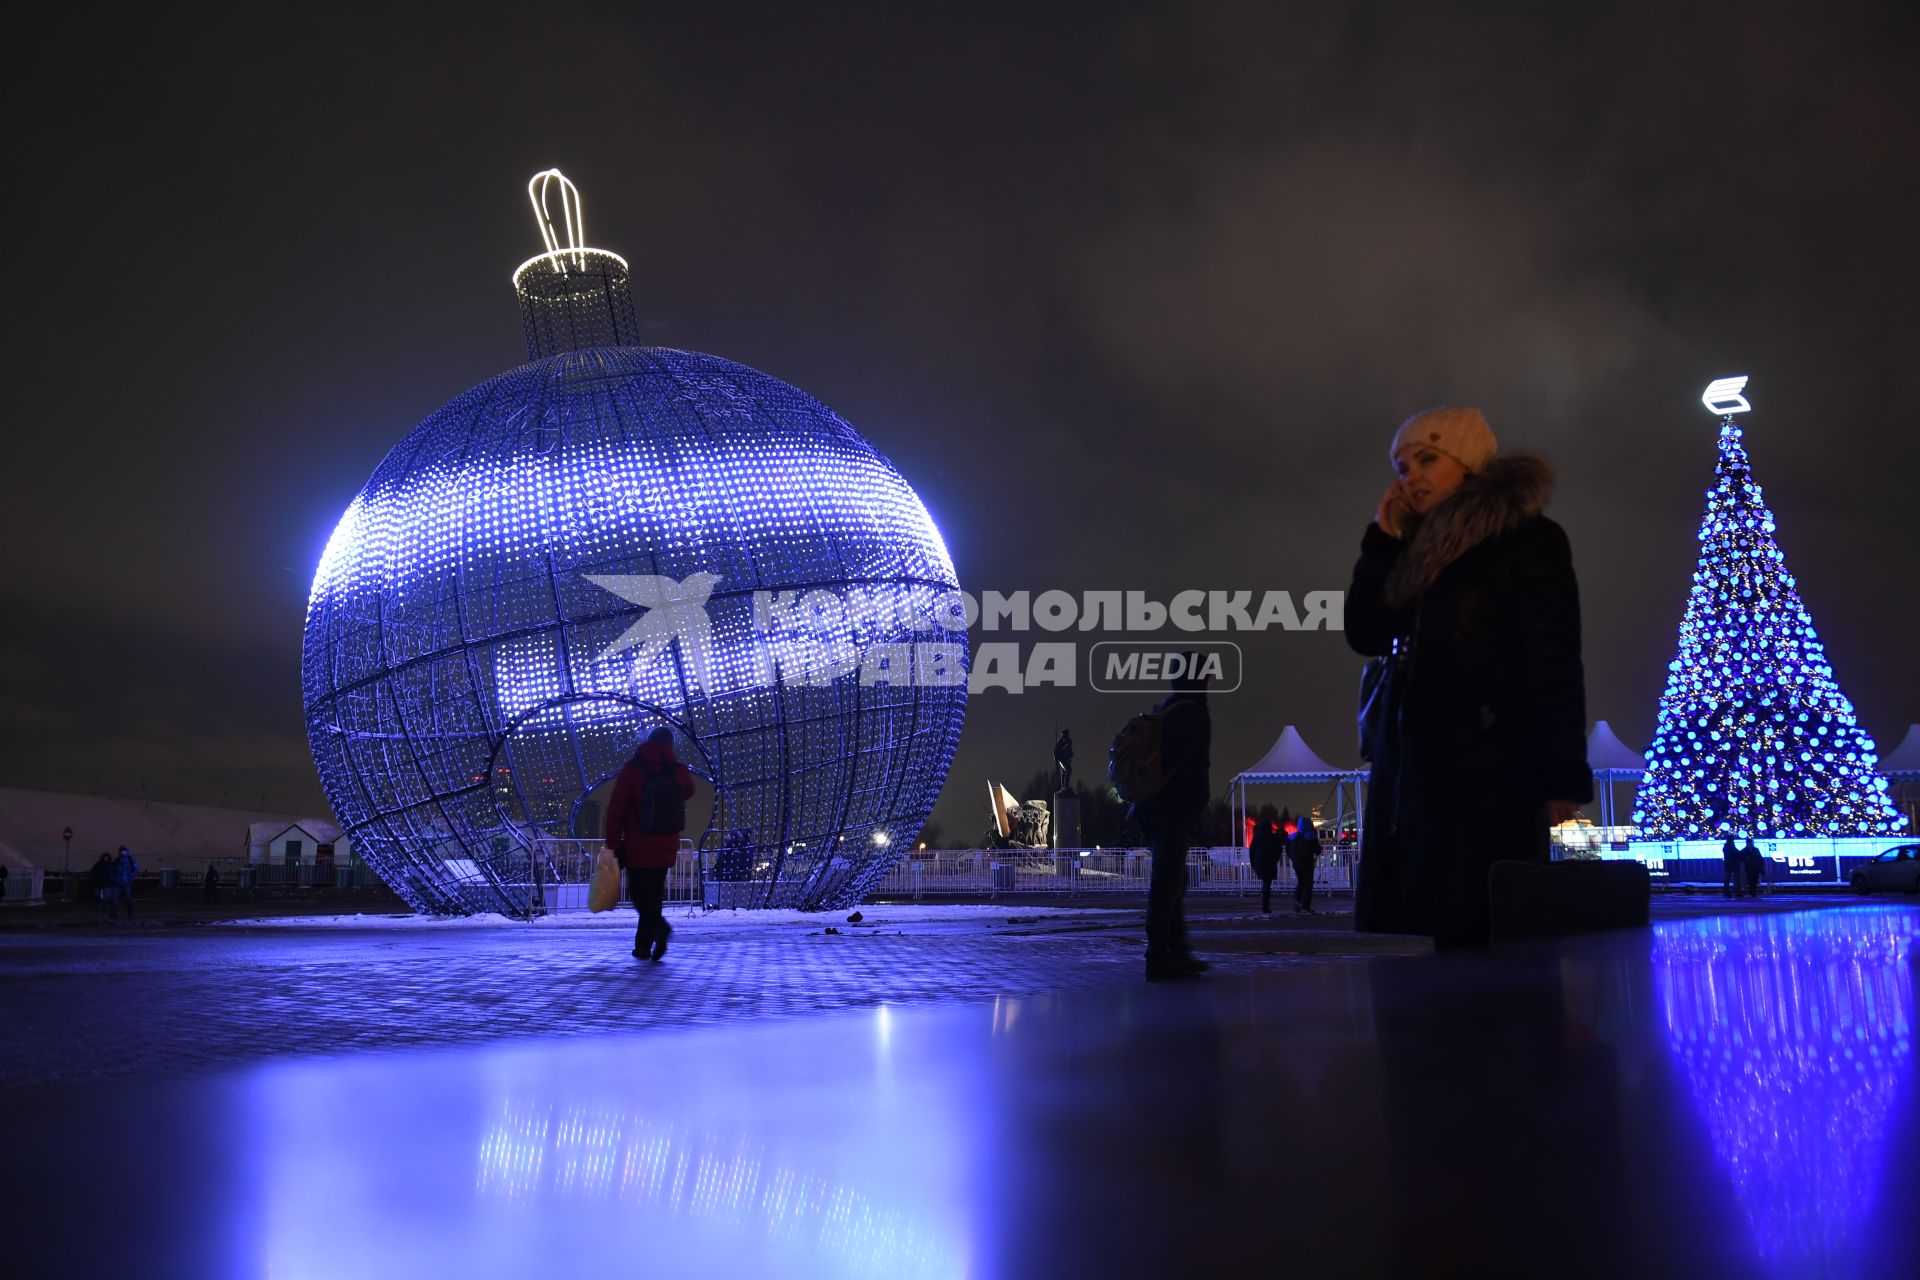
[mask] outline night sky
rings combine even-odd
[[[523,191],[530,173],[557,164],[585,193],[588,239],[631,260],[636,307],[651,341],[737,359],[808,389],[855,424],[921,492],[969,589],[1341,589],[1388,474],[1386,444],[1403,416],[1439,402],[1481,406],[1507,447],[1546,453],[1561,475],[1551,511],[1570,531],[1583,591],[1590,713],[1645,746],[1684,605],[1716,433],[1698,394],[1716,375],[1752,374],[1746,438],[1787,556],[1845,689],[1885,751],[1920,714],[1913,415],[1920,111],[1913,5],[1304,6],[1022,7],[1003,17],[969,7],[535,5],[294,25],[265,5],[218,15],[57,13],[11,34],[10,411],[6,414],[0,783],[321,811],[299,711],[299,639],[313,566],[337,518],[388,449],[448,398],[525,358],[509,272],[539,247]],[[1215,700],[1217,786],[1293,722],[1335,763],[1350,763],[1357,661],[1337,634],[1247,635],[1246,687]],[[984,779],[1018,783],[1047,763],[1057,726],[1072,727],[1088,772],[1137,700],[1059,690],[977,695],[937,819],[955,839],[985,826]]]

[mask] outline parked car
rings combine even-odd
[[[1907,844],[1888,849],[1871,862],[1857,868],[1851,873],[1850,884],[1855,891],[1863,894],[1886,890],[1902,890],[1910,894],[1920,894],[1920,844]]]

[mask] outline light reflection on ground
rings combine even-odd
[[[1113,939],[967,931],[867,938],[688,938],[678,962],[634,972],[591,946],[502,941],[475,930],[372,942],[293,932],[248,944],[155,934],[88,968],[54,939],[26,948],[38,967],[0,972],[0,1023],[25,1061],[85,1068],[102,1037],[124,1039],[143,1072],[12,1085],[0,1098],[0,1203],[9,1207],[9,1275],[364,1277],[687,1274],[705,1276],[1420,1275],[1920,1276],[1906,1188],[1920,1184],[1920,1128],[1910,1030],[1920,910],[1846,906],[1796,913],[1731,913],[1493,952],[1327,955],[1314,965],[1243,951],[1197,984],[1146,986]],[[253,953],[277,975],[227,1005],[192,975],[265,973],[203,964]],[[323,1057],[287,1049],[358,1035],[365,1048]],[[659,1013],[689,1006],[720,1025],[660,1026]],[[154,1065],[188,1059],[205,1042],[208,1068],[171,1076]],[[408,1030],[462,1038],[437,1048],[406,1047]],[[242,1030],[259,1044],[239,1063],[231,1045]]]
[[[1909,1077],[1913,1010],[1912,943],[1920,931],[1920,914],[1899,907],[1714,918],[1657,925],[1654,952],[1656,986],[1668,1037],[1767,1266],[1781,1276],[1848,1274],[1862,1244],[1862,1229],[1878,1192],[1891,1110]]]
[[[239,1130],[256,1135],[258,1164],[266,1171],[269,1271],[278,1277],[421,1274],[413,1266],[444,1274],[593,1273],[669,1267],[678,1273],[941,1277],[966,1274],[966,1211],[954,1179],[967,1168],[967,1145],[914,1097],[887,1096],[889,1009],[783,1029],[781,1067],[798,1081],[819,1073],[817,1084],[771,1092],[756,1078],[770,1063],[725,1035],[694,1033],[660,1053],[632,1040],[582,1039],[479,1053],[289,1065],[261,1072],[252,1094],[260,1109]],[[849,1038],[850,1023],[868,1023],[871,1034]]]
[[[477,1188],[481,1198],[541,1205],[571,1217],[570,1200],[644,1207],[660,1231],[690,1222],[755,1236],[786,1257],[816,1258],[835,1275],[932,1276],[961,1275],[952,1241],[936,1241],[922,1225],[922,1214],[896,1207],[871,1192],[771,1158],[765,1146],[737,1130],[710,1128],[696,1131],[671,1120],[657,1122],[641,1112],[601,1111],[587,1114],[577,1103],[532,1103],[509,1097],[481,1143]]]

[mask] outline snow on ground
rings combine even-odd
[[[529,921],[492,912],[462,917],[382,914],[352,914],[248,918],[220,922],[222,927],[261,928],[448,930],[503,927],[549,929],[633,927],[634,913],[624,904],[618,909],[597,915],[582,911],[543,916]],[[1115,910],[1111,907],[972,904],[877,904],[858,907],[864,918],[858,928],[913,923],[996,923],[1010,918],[1069,917]],[[772,926],[845,927],[852,910],[806,912],[789,909],[725,909],[709,911],[685,904],[671,904],[664,913],[675,928]]]

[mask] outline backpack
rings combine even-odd
[[[639,808],[640,825],[643,832],[650,835],[677,835],[686,827],[685,797],[677,778],[677,767],[669,761],[663,773],[649,775],[642,791]]]
[[[1108,776],[1110,783],[1122,799],[1130,803],[1139,803],[1151,799],[1162,791],[1169,780],[1161,765],[1162,732],[1164,725],[1164,710],[1157,707],[1129,719],[1112,741],[1109,753]]]

